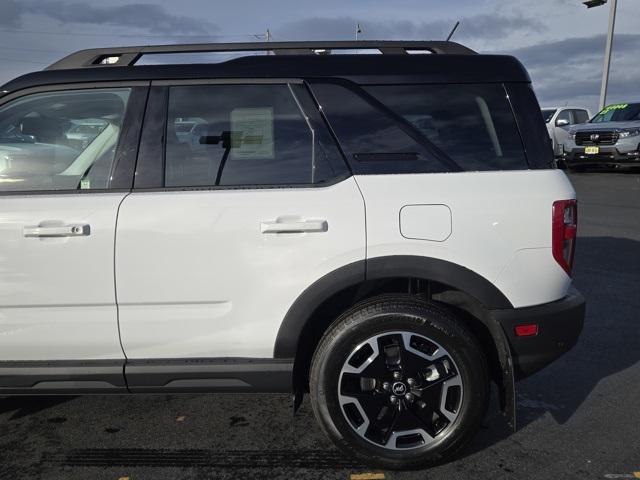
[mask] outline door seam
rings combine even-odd
[[[114,233],[113,254],[112,258],[113,264],[113,275],[114,295],[116,310],[116,319],[118,331],[118,339],[124,358],[122,374],[126,388],[130,391],[125,372],[126,366],[128,359],[123,344],[120,323],[120,317],[118,297],[117,282],[116,259],[118,224],[120,209],[123,203],[128,196],[132,194],[130,190],[128,193],[123,196],[117,207]]]

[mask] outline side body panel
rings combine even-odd
[[[128,358],[230,357],[272,357],[277,331],[288,309],[305,289],[319,278],[342,266],[365,258],[365,224],[363,199],[355,181],[353,177],[329,187],[315,188],[230,189],[180,191],[134,192],[126,198],[120,209],[116,243],[116,279],[122,341]],[[300,221],[326,222],[326,228],[310,232],[274,233],[274,223],[294,224]]]
[[[367,211],[367,259],[393,255],[413,255],[437,258],[463,266],[482,276],[497,287],[515,307],[529,306],[557,300],[565,295],[571,280],[551,256],[551,217],[553,200],[575,198],[575,193],[564,173],[558,170],[539,170],[534,171],[481,172],[398,175],[365,175],[356,177],[365,199]],[[425,208],[415,211],[417,215],[411,218],[412,229],[425,232],[423,239],[403,237],[402,212],[409,205],[446,205],[451,213],[451,233],[445,239],[443,209]]]

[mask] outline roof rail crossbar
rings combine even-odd
[[[133,66],[143,55],[155,54],[226,52],[259,51],[272,52],[276,54],[327,54],[334,50],[377,50],[384,54],[404,54],[423,51],[438,54],[457,54],[468,55],[476,52],[458,43],[449,41],[370,41],[323,41],[301,42],[263,42],[241,43],[209,43],[120,47],[88,49],[75,52],[65,57],[46,68],[48,70],[56,70],[93,67],[126,66]]]

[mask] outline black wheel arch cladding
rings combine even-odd
[[[505,295],[486,279],[478,274],[462,266],[440,259],[418,256],[401,255],[379,257],[353,262],[335,270],[320,278],[303,292],[289,309],[280,326],[276,339],[274,350],[274,358],[296,358],[308,340],[304,335],[305,329],[317,310],[330,298],[350,288],[356,288],[365,281],[396,277],[417,278],[441,283],[462,292],[463,296],[452,303],[468,312],[484,324],[493,339],[493,344],[485,347],[495,349],[500,366],[499,378],[495,379],[499,387],[501,407],[511,427],[515,430],[515,383],[510,348],[502,328],[488,313],[493,309],[506,309],[514,308]],[[306,387],[305,380],[294,367],[293,390],[298,396]],[[445,303],[450,303],[450,299],[441,299]],[[308,348],[316,348],[314,344]],[[306,352],[307,356],[312,352]]]

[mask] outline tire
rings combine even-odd
[[[557,168],[563,170],[569,170],[565,160],[561,158],[556,158],[555,160]]]
[[[340,316],[324,334],[313,357],[310,372],[310,396],[315,417],[323,430],[339,448],[365,464],[388,469],[413,469],[431,466],[452,458],[476,433],[486,412],[489,395],[489,384],[486,359],[476,338],[453,313],[442,306],[405,295],[384,295],[362,302]]]

